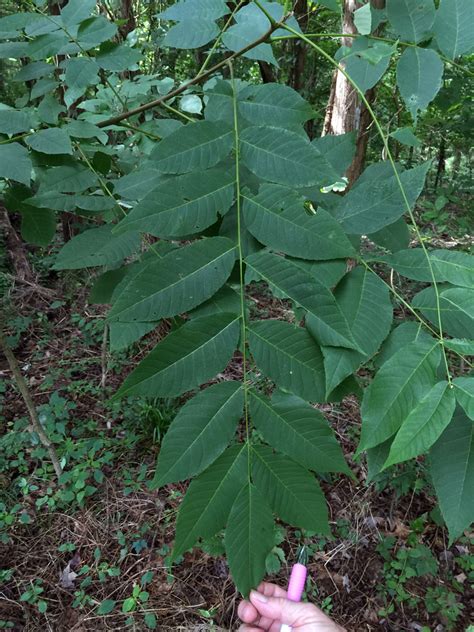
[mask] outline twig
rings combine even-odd
[[[8,345],[2,332],[0,330],[0,348],[3,352],[11,369],[14,379],[21,394],[27,408],[31,421],[33,430],[38,436],[42,444],[47,450],[55,471],[56,475],[59,480],[63,472],[59,459],[54,446],[49,439],[44,430],[38,417],[37,411],[27,384],[22,374],[17,359]]]
[[[282,27],[288,16],[285,16],[280,22],[272,23],[269,29],[259,38],[238,51],[232,54],[206,71],[200,74],[169,93],[155,100],[123,113],[97,123],[98,128],[102,128],[117,124],[123,120],[135,115],[140,114],[161,105],[186,91],[190,87],[206,79],[218,70],[229,64],[229,63],[265,41],[271,36],[273,32]]]

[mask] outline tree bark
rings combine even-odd
[[[133,0],[122,0],[121,7],[121,17],[127,22],[119,29],[123,39],[126,39],[129,33],[136,29],[136,21],[133,8]]]
[[[437,169],[434,186],[435,192],[442,181],[442,177],[445,171],[446,153],[446,145],[444,135],[441,139],[438,155],[437,165]]]
[[[369,129],[372,122],[370,114],[365,106],[360,100],[357,92],[341,72],[336,71],[333,76],[330,95],[326,112],[323,130],[323,135],[330,134],[338,135],[357,130],[356,152],[352,163],[346,173],[350,186],[359,176],[364,166],[369,134]],[[357,33],[353,18],[353,12],[363,4],[357,0],[345,0],[343,12],[342,33],[353,34]],[[377,91],[373,88],[368,90],[365,96],[370,105],[374,102]],[[382,9],[385,5],[385,0],[370,0],[373,8]],[[351,37],[342,38],[341,45],[351,47],[353,42]]]
[[[58,480],[59,481],[63,471],[61,466],[54,446],[49,439],[44,430],[39,419],[37,411],[27,384],[22,374],[17,359],[8,345],[2,331],[0,331],[0,347],[6,358],[14,379],[25,403],[31,422],[31,430],[37,434],[42,444],[47,450]]]
[[[0,206],[2,218],[2,223],[4,226],[4,233],[6,240],[7,251],[9,256],[15,277],[22,281],[33,283],[35,278],[32,268],[27,256],[25,245],[18,235],[11,223],[9,213],[4,207]]]
[[[294,62],[291,71],[289,81],[289,85],[298,92],[302,89],[304,81],[304,74],[307,51],[307,47],[305,43],[296,39],[292,41]],[[294,14],[303,32],[305,32],[308,24],[308,0],[297,0],[294,7]]]

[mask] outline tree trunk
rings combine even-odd
[[[441,139],[438,155],[437,168],[436,176],[434,186],[435,192],[442,181],[442,177],[445,171],[446,153],[446,145],[444,135]]]
[[[32,283],[35,281],[35,276],[27,256],[27,252],[23,242],[12,225],[10,219],[8,212],[4,207],[0,206],[1,218],[3,226],[3,233],[5,237],[7,250],[15,277],[20,280]]]
[[[359,176],[363,169],[364,165],[368,141],[369,129],[372,121],[369,113],[365,106],[361,103],[356,90],[341,72],[336,71],[333,76],[330,95],[326,112],[323,130],[323,135],[330,134],[338,135],[354,131],[358,132],[355,157],[346,174],[349,181],[349,187]],[[353,18],[353,12],[363,4],[357,0],[345,0],[343,12],[342,33],[353,34],[357,33]],[[371,0],[371,5],[378,9],[384,8],[386,0]],[[370,104],[375,100],[376,91],[373,87],[365,95]],[[341,45],[348,47],[352,46],[352,37],[342,38]]]
[[[338,135],[346,133],[356,129],[356,120],[357,110],[359,103],[357,93],[353,87],[343,74],[336,70],[333,77],[330,95],[324,123],[323,135],[331,134]],[[343,9],[342,28],[342,33],[355,35],[357,32],[353,19],[353,13],[361,4],[356,0],[345,0]],[[341,38],[341,46],[352,47],[352,37]]]
[[[298,39],[292,40],[294,62],[292,66],[288,84],[297,91],[300,91],[304,83],[304,72],[307,53],[307,47],[305,43]],[[294,7],[294,14],[303,32],[305,32],[308,24],[308,0],[297,0]]]
[[[136,21],[133,8],[133,0],[121,0],[121,19],[126,21],[119,29],[122,39],[125,40],[129,33],[136,29]]]

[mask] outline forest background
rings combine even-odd
[[[0,23],[0,630],[190,630],[235,629],[237,601],[265,576],[282,585],[302,543],[311,551],[306,595],[349,630],[472,631],[474,560],[472,552],[474,507],[474,269],[472,251],[472,100],[474,3],[470,0],[274,1],[172,0],[1,0]]]

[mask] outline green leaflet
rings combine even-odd
[[[185,173],[196,170],[204,170],[214,166],[229,154],[233,145],[233,130],[222,122],[217,123],[209,121],[201,121],[179,128],[157,144],[150,156],[151,165],[156,167],[159,171],[169,174],[176,174]]]
[[[361,48],[355,44],[352,47],[353,53],[345,60],[345,68],[346,72],[359,89],[364,93],[376,85],[385,73],[388,68],[390,61],[390,56],[385,56],[376,63],[374,63],[362,56],[356,48]],[[369,47],[361,47],[364,50]]]
[[[223,215],[229,210],[234,197],[235,175],[220,168],[202,172],[197,171],[174,178],[154,187],[152,191],[120,222],[114,232],[118,233],[130,230],[137,230],[161,237],[172,236],[186,236],[202,231],[217,221],[219,214]]]
[[[228,313],[241,314],[241,303],[239,294],[228,285],[224,285],[220,290],[209,299],[190,312],[189,315],[192,318],[199,317],[216,313]]]
[[[445,340],[444,342],[445,346],[452,350],[465,355],[474,355],[474,340],[460,339],[452,339],[450,340]]]
[[[105,272],[96,278],[92,286],[89,296],[89,303],[94,304],[107,304],[111,303],[113,294],[117,286],[124,278],[128,270],[128,266],[124,266],[119,268]]]
[[[161,446],[156,472],[152,483],[153,487],[161,487],[168,483],[187,479],[200,473],[216,459],[225,449],[235,433],[236,427],[243,413],[243,398],[242,383],[234,381],[228,381],[216,384],[202,391],[190,400],[181,408],[166,434]]]
[[[84,21],[82,21],[79,27],[77,37],[78,43],[82,49],[89,50],[110,39],[117,33],[117,26],[102,16],[97,17],[92,17]]]
[[[441,280],[460,286],[474,289],[474,256],[461,251],[439,250],[435,250],[430,253],[430,257]]]
[[[449,530],[450,544],[468,528],[474,519],[474,505],[472,501],[474,497],[474,425],[459,408],[455,414],[453,419],[431,450],[430,455],[430,471],[442,514]]]
[[[367,469],[367,484],[369,484],[375,480],[381,472],[387,459],[390,449],[392,443],[393,437],[390,438],[378,445],[366,451]]]
[[[230,12],[224,0],[180,0],[167,8],[156,16],[158,19],[178,21],[199,19],[208,20],[217,20]]]
[[[391,224],[405,213],[407,209],[398,183],[394,175],[388,178],[379,178],[375,180],[365,180],[356,187],[352,188],[343,198],[336,210],[335,216],[341,223],[344,230],[351,234],[369,234]],[[419,166],[401,173],[400,179],[412,209],[424,186],[425,178],[431,164],[429,161]]]
[[[275,452],[267,446],[257,445],[252,449],[252,472],[255,484],[275,513],[285,522],[303,528],[313,530],[321,534],[329,534],[328,514],[325,498],[315,477],[305,469],[284,455]]]
[[[163,42],[165,46],[182,49],[192,49],[201,47],[213,40],[219,35],[219,29],[216,23],[200,18],[192,21],[187,20],[180,22],[172,27],[167,33]]]
[[[315,185],[326,186],[335,183],[339,178],[338,174],[326,159],[308,140],[297,133],[286,129],[267,127],[266,126],[245,128],[240,136],[241,146],[241,156],[244,163],[255,175],[262,179],[295,188]]]
[[[361,409],[362,419],[362,431],[360,443],[357,452],[376,446],[392,436],[399,428],[419,401],[436,382],[436,373],[441,357],[440,347],[436,342],[430,343],[418,342],[398,351],[382,366],[369,386],[365,391]]]
[[[231,574],[238,589],[244,596],[248,596],[250,589],[256,587],[262,579],[265,572],[265,561],[266,557],[274,545],[274,523],[272,513],[262,493],[251,483],[247,483],[242,489],[235,500],[231,510],[225,535],[224,542]]]
[[[371,33],[372,29],[372,15],[370,3],[365,5],[364,5],[354,11],[354,23],[360,35],[367,35]]]
[[[61,16],[63,23],[67,26],[75,25],[78,24],[89,17],[96,7],[96,3],[95,0],[69,0],[67,4],[61,10]]]
[[[165,176],[148,162],[146,166],[141,166],[141,168],[126,175],[113,182],[114,188],[114,193],[128,200],[141,200],[167,180],[167,176]]]
[[[26,149],[17,142],[0,145],[0,178],[10,179],[22,183],[26,185],[30,184],[32,168],[33,168],[31,160]]]
[[[474,32],[472,28],[474,21],[474,4],[469,0],[441,0],[436,16],[434,27],[434,31],[436,42],[442,53],[453,59],[466,52],[470,51],[474,45]]]
[[[405,127],[401,128],[397,128],[394,132],[390,133],[390,136],[402,144],[411,147],[417,147],[421,145],[420,138],[416,137],[411,127]]]
[[[272,126],[279,127],[288,127],[300,125],[314,117],[315,113],[310,104],[301,97],[298,92],[287,86],[275,83],[269,83],[261,85],[250,86],[242,91],[239,95],[238,109],[242,116],[255,125],[267,125],[270,121]]]
[[[432,282],[432,276],[428,260],[426,255],[422,248],[411,248],[409,249],[401,250],[392,255],[384,257],[383,261],[387,262],[389,266],[405,277],[416,280],[426,282]],[[444,279],[439,273],[431,257],[433,273],[436,281],[443,281]]]
[[[306,261],[301,259],[293,259],[289,259],[296,265],[309,273],[320,283],[329,289],[333,288],[339,282],[346,272],[347,265],[345,260],[310,261]]]
[[[156,321],[164,317],[174,316],[190,310],[209,298],[225,283],[233,268],[236,254],[234,244],[226,238],[216,237],[200,240],[171,252],[161,259],[156,258],[148,261],[136,275],[132,277],[128,283],[121,288],[121,292],[115,299],[114,304],[109,314],[109,320],[125,322],[140,321]]]
[[[95,58],[95,60],[99,67],[105,70],[120,72],[130,69],[134,69],[142,58],[141,51],[137,50],[126,44],[118,44],[114,42],[104,42],[100,47],[99,51]]]
[[[98,74],[99,72],[99,67],[93,59],[86,57],[75,57],[68,59],[65,65],[64,82],[68,88],[64,96],[65,104],[69,107],[86,92],[88,86],[97,84],[99,80]]]
[[[246,444],[238,444],[230,447],[203,473],[192,481],[180,506],[176,527],[176,538],[173,553],[173,560],[193,546],[199,538],[210,538],[225,526],[230,511],[235,499],[248,479],[248,448]]]
[[[396,34],[406,41],[412,42],[416,43],[426,38],[430,34],[435,18],[435,8],[433,0],[387,0],[386,5],[387,17]]]
[[[249,342],[250,350],[259,369],[279,386],[293,392],[308,401],[324,401],[324,371],[321,350],[305,329],[283,321],[273,320],[265,320],[250,323],[249,328]]]
[[[29,243],[40,246],[45,246],[49,244],[55,235],[57,221],[55,213],[48,209],[41,209],[29,208],[26,204],[21,211],[22,222],[21,223],[21,236]]]
[[[73,153],[70,139],[68,134],[63,130],[59,128],[48,128],[35,133],[29,136],[25,139],[26,143],[34,150],[42,153],[55,155],[58,154],[71,154]]]
[[[400,250],[408,248],[410,241],[410,233],[405,219],[401,217],[393,223],[375,232],[370,234],[369,238],[375,243],[392,252],[396,252]]]
[[[97,212],[111,209],[117,206],[112,198],[101,195],[73,195],[63,194],[53,190],[48,191],[40,192],[34,196],[25,200],[26,204],[39,208],[48,208],[53,210],[74,212],[75,211],[79,214],[77,209],[81,209],[93,212]]]
[[[269,30],[270,22],[262,10],[255,4],[251,2],[240,9],[235,15],[235,24],[228,28],[223,35],[222,40],[223,44],[232,51],[238,51],[259,38]],[[278,65],[273,54],[271,45],[265,43],[259,45],[247,52],[244,56],[250,59],[262,60],[275,65]],[[264,0],[259,4],[272,16],[273,20],[278,21],[282,19],[284,13],[284,9],[282,5],[276,2],[268,2]],[[298,23],[294,17],[290,17],[287,21],[288,25],[297,30],[300,31]],[[278,29],[273,35],[281,35],[286,33],[281,29]]]
[[[173,5],[156,16],[161,19],[179,21],[167,32],[163,44],[167,46],[183,49],[189,49],[201,47],[216,38],[220,31],[215,21],[230,11],[223,0],[184,0]]]
[[[155,397],[173,397],[196,387],[223,370],[231,358],[237,346],[240,328],[238,318],[232,314],[217,314],[192,320],[170,334],[155,347],[131,373],[114,396],[115,399],[131,394]]]
[[[312,333],[315,333],[320,344],[340,346],[357,349],[358,347],[351,333],[346,319],[329,290],[301,268],[277,255],[262,252],[246,258],[247,268],[279,292],[291,299],[296,305],[308,311],[312,318]]]
[[[97,228],[87,230],[73,238],[63,246],[57,256],[53,270],[76,269],[105,265],[113,266],[119,263],[126,257],[138,250],[140,243],[139,235],[135,233],[117,236],[112,235],[112,225],[104,225]]]
[[[414,321],[407,321],[400,324],[393,329],[388,337],[383,344],[379,352],[374,360],[375,365],[378,369],[402,348],[414,343],[419,342],[434,343],[434,338],[429,335],[424,327],[420,322]]]
[[[351,474],[341,449],[325,417],[317,410],[298,397],[282,393],[279,397],[271,401],[266,397],[254,390],[250,390],[250,409],[253,422],[264,438],[273,448],[287,455],[305,468],[318,472],[343,472],[347,474]]]
[[[29,131],[33,126],[32,120],[28,111],[24,111],[12,109],[2,109],[0,112],[0,133],[11,135]]]
[[[45,173],[41,175],[40,184],[40,194],[43,190],[46,195],[50,192],[69,193],[81,193],[90,188],[98,185],[97,175],[87,168],[79,164],[75,164],[49,168]]]
[[[454,391],[457,401],[462,407],[469,418],[474,421],[474,377],[459,377],[454,379]]]
[[[415,47],[408,47],[402,54],[397,65],[397,84],[403,99],[414,120],[416,121],[418,112],[426,110],[429,104],[435,97],[441,88],[444,66],[438,54],[434,50]]]
[[[394,464],[410,459],[426,452],[436,441],[450,422],[455,408],[455,396],[447,381],[438,383],[429,390],[411,411],[402,424],[391,446],[389,455],[384,465],[384,469]]]
[[[388,334],[393,318],[393,311],[388,288],[377,275],[359,265],[346,275],[336,288],[335,297],[338,304],[346,318],[354,338],[362,352],[328,346],[322,348],[326,377],[326,397],[348,376],[354,372],[363,361],[374,355]],[[311,332],[311,319],[307,324]]]
[[[462,252],[446,250],[436,250],[428,252],[435,280],[450,283],[474,289],[474,256]],[[391,256],[385,257],[385,261],[398,272],[408,278],[425,282],[431,282],[433,278],[430,269],[427,258],[422,248],[414,248],[400,251]]]
[[[343,176],[351,164],[355,154],[356,147],[355,143],[356,135],[354,131],[339,135],[327,135],[315,138],[312,143],[329,162],[340,176]]]
[[[456,288],[446,289],[446,286],[439,287],[440,295],[440,307],[441,319],[443,330],[453,336],[461,338],[470,338],[474,330],[474,290],[466,288]],[[416,294],[411,304],[422,312],[422,314],[436,327],[438,327],[438,313],[434,289],[433,287],[429,287]]]
[[[108,324],[109,329],[110,349],[112,352],[116,351],[120,351],[125,349],[148,333],[155,329],[158,323],[154,322],[145,322],[123,323],[115,322]]]
[[[305,259],[319,260],[343,258],[353,256],[355,251],[339,224],[325,211],[320,209],[314,214],[308,212],[305,208],[305,199],[296,192],[276,184],[263,184],[256,196],[244,195],[243,211],[246,225],[249,231],[262,243],[286,254]]]

